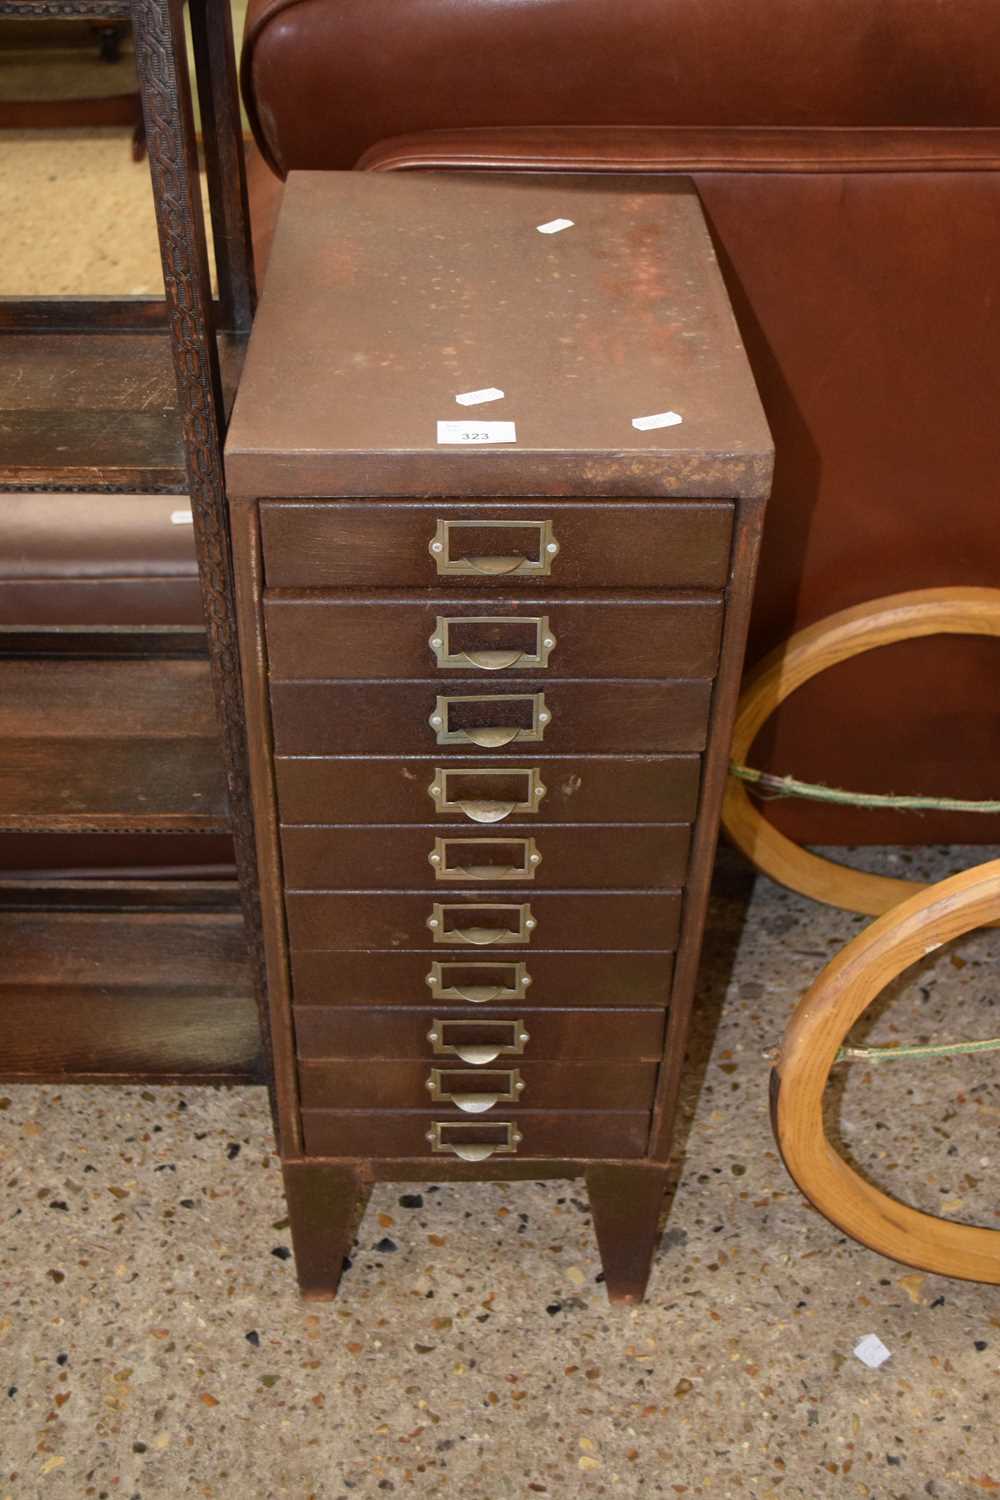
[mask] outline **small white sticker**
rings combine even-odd
[[[862,1362],[871,1368],[877,1369],[891,1357],[891,1352],[874,1333],[863,1337],[854,1348],[853,1353]]]
[[[437,444],[460,445],[474,445],[508,443],[517,442],[515,422],[505,421],[485,422],[465,421],[437,421]]]
[[[556,234],[564,230],[574,226],[574,221],[564,218],[557,218],[537,226],[537,231],[542,234],[549,235]]]
[[[505,392],[498,388],[486,388],[457,395],[455,397],[456,402],[463,406],[473,406],[496,401],[504,398]]]
[[[673,411],[668,411],[660,413],[632,419],[632,427],[640,431],[647,431],[674,426],[682,423],[683,419],[681,415]]]
[[[172,525],[186,525],[193,524],[193,515],[191,510],[176,510],[171,513],[170,520]]]

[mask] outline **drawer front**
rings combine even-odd
[[[432,827],[406,826],[284,827],[281,834],[285,878],[289,886],[302,890],[369,889],[413,889],[430,879],[442,887],[530,882],[537,888],[676,888],[685,881],[691,829],[684,824],[664,827],[590,825],[585,827],[533,827],[515,823],[494,829],[444,824]]]
[[[456,755],[441,767],[442,756],[419,759],[337,759],[326,757],[279,757],[275,762],[280,812],[285,823],[329,823],[361,818],[370,823],[426,823],[430,818],[457,823],[464,820],[467,827],[505,825],[529,817],[538,824],[603,822],[674,823],[692,822],[697,809],[701,759],[696,755],[647,757],[522,757],[507,763]]]
[[[305,1109],[425,1109],[430,1106],[450,1116],[466,1114],[478,1118],[525,1109],[600,1109],[647,1110],[652,1108],[658,1068],[656,1062],[563,1062],[529,1061],[522,1058],[491,1068],[468,1068],[459,1061],[384,1061],[362,1070],[351,1060],[300,1063],[298,1071],[302,1104]]]
[[[275,679],[290,680],[481,676],[485,682],[543,672],[546,678],[700,678],[712,676],[717,666],[723,609],[719,595],[684,597],[672,600],[638,600],[488,599],[332,597],[308,598],[277,595],[264,599],[269,667]]]
[[[412,1009],[360,1010],[334,1006],[314,1007],[296,1006],[294,1014],[298,1053],[302,1059],[367,1058],[462,1062],[491,1053],[482,1065],[518,1066],[518,1059],[659,1061],[662,1053],[666,1014],[660,1010],[539,1010],[507,1008],[484,1015],[450,1007]]]
[[[391,748],[399,754],[438,751],[446,761],[451,753],[465,753],[479,745],[498,755],[522,757],[533,748],[551,753],[700,751],[705,745],[711,689],[710,681],[624,682],[547,681],[533,677],[515,685],[486,684],[480,679],[399,682],[273,682],[271,688],[275,748],[278,754],[373,755]]]
[[[522,1111],[498,1121],[468,1120],[436,1111],[359,1111],[307,1109],[302,1111],[304,1150],[310,1157],[428,1157],[428,1178],[433,1178],[433,1164],[456,1157],[476,1161],[512,1156],[541,1159],[618,1159],[642,1157],[647,1149],[650,1112],[542,1112]]]
[[[304,1006],[411,1006],[428,1002],[447,1005],[471,1004],[486,1013],[499,1007],[522,1004],[563,1007],[668,1006],[674,962],[670,953],[534,953],[505,950],[502,955],[419,952],[341,952],[298,950],[290,954],[295,1001]]]
[[[272,588],[440,587],[443,579],[460,589],[611,588],[723,588],[728,575],[734,506],[725,501],[558,503],[547,502],[454,504],[435,502],[418,504],[327,500],[316,503],[265,501],[260,506],[266,585]]]
[[[672,949],[676,946],[681,900],[679,892],[645,893],[596,892],[568,893],[532,892],[515,887],[509,890],[397,892],[287,892],[288,931],[292,947],[354,950],[430,947],[439,950],[442,958],[500,953],[509,948],[529,946],[554,950]]]

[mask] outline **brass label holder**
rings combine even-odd
[[[432,933],[434,943],[480,947],[499,945],[523,945],[529,942],[537,923],[531,912],[530,903],[511,903],[451,904],[434,902],[426,924]],[[481,919],[487,915],[510,925],[489,927],[476,924],[458,927],[448,927],[448,921],[456,916]]]
[[[523,1020],[475,1020],[435,1018],[427,1035],[435,1056],[456,1056],[473,1067],[484,1067],[501,1057],[522,1055],[530,1036],[524,1028]],[[457,1041],[449,1039],[450,1032],[459,1031],[466,1039]],[[484,1039],[479,1041],[467,1040],[469,1033]]]
[[[542,860],[534,838],[487,838],[437,837],[428,858],[438,881],[503,882],[532,881]],[[487,856],[491,850],[517,850],[521,862],[513,864],[476,863],[477,859]]]
[[[518,1069],[471,1071],[459,1069],[431,1068],[426,1086],[434,1103],[451,1103],[464,1113],[475,1115],[487,1113],[501,1103],[517,1103],[526,1086]]]
[[[453,1154],[468,1162],[480,1162],[494,1155],[514,1155],[523,1138],[514,1122],[491,1122],[473,1123],[462,1121],[432,1122],[425,1138],[430,1143],[433,1154]]]
[[[460,814],[473,822],[484,824],[499,823],[514,814],[536,814],[548,788],[541,782],[539,768],[509,768],[500,766],[493,768],[473,769],[436,767],[433,780],[428,789],[437,813],[443,815]],[[463,797],[461,793],[461,780],[473,778],[479,786],[489,776],[497,776],[508,782],[515,777],[525,777],[526,783],[521,800],[486,799],[479,797]]]
[[[550,654],[557,644],[547,616],[528,617],[506,616],[447,617],[438,615],[429,643],[438,668],[471,668],[488,671],[547,669]],[[533,650],[493,648],[468,650],[455,647],[452,640],[453,628],[468,625],[533,627],[535,634]]]
[[[546,706],[544,692],[533,694],[438,695],[428,722],[436,734],[437,744],[442,745],[474,744],[482,748],[495,749],[514,742],[537,742],[543,739],[546,726],[552,717]],[[529,725],[486,725],[452,729],[450,721],[451,707],[462,703],[473,704],[509,704],[528,703],[531,707],[531,721]]]
[[[434,535],[428,545],[439,576],[536,577],[549,576],[552,564],[559,551],[550,520],[453,520],[437,519]],[[510,555],[452,555],[462,544],[461,532],[480,531],[538,532],[534,557],[516,553]]]
[[[431,990],[431,999],[476,1004],[486,1004],[498,1001],[507,1005],[523,1001],[532,980],[525,964],[521,962],[491,963],[473,963],[442,961],[433,961],[425,982]],[[471,983],[465,978],[458,982],[457,975],[475,974],[477,982]]]

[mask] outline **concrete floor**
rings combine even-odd
[[[528,1500],[535,1495],[711,1496],[758,1500],[980,1496],[1000,1491],[1000,1445],[994,1415],[1000,1354],[1000,1296],[995,1289],[912,1272],[849,1242],[803,1202],[780,1166],[768,1129],[766,1057],[799,993],[861,922],[749,878],[735,855],[725,857],[717,880],[678,1147],[678,1183],[645,1306],[611,1310],[604,1295],[588,1209],[577,1184],[379,1188],[337,1303],[305,1306],[298,1298],[265,1099],[261,1090],[8,1088],[0,1100],[0,1169],[6,1190],[0,1239],[1,1497],[339,1499],[386,1494]],[[830,1095],[843,1148],[890,1193],[966,1221],[1000,1222],[995,1185],[1000,1094],[995,1063],[982,1057],[851,1067]],[[932,955],[883,1004],[871,1038],[992,1036],[998,1031],[997,935],[982,931]],[[869,851],[868,863],[938,878],[990,850]],[[893,1355],[874,1371],[851,1354],[857,1340],[874,1331]]]
[[[265,1098],[260,1090],[0,1088],[0,1500],[180,1500],[342,1500],[387,1494],[528,1500],[537,1495],[915,1500],[1000,1494],[1000,1444],[993,1415],[1000,1364],[1000,1296],[995,1289],[912,1273],[846,1240],[802,1201],[778,1162],[767,1123],[767,1058],[798,995],[862,922],[756,882],[733,854],[723,859],[712,911],[677,1152],[678,1184],[645,1306],[612,1311],[605,1300],[587,1206],[576,1184],[378,1189],[338,1303],[305,1307],[298,1298]],[[101,132],[95,142],[72,133],[0,135],[0,206],[6,234],[0,293],[152,292],[159,277],[146,171],[129,160],[128,132]],[[996,1064],[985,1057],[845,1068],[830,1097],[843,1149],[886,1190],[922,1207],[1000,1227],[996,1181],[1000,1095]],[[931,956],[885,999],[872,1038],[992,1036],[998,1028],[997,934],[983,931]],[[933,879],[989,856],[989,850],[869,851],[865,862]],[[874,1331],[893,1353],[881,1370],[868,1369],[851,1354],[857,1339]]]

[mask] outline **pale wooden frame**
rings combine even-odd
[[[950,587],[915,591],[881,598],[827,617],[795,635],[764,659],[750,676],[741,697],[734,726],[731,759],[744,765],[757,733],[776,708],[800,686],[824,670],[861,653],[896,642],[936,634],[1000,635],[1000,588]],[[822,903],[865,914],[878,916],[924,888],[923,884],[850,869],[801,848],[769,823],[754,804],[743,783],[730,776],[721,815],[726,832],[757,868],[779,883]]]
[[[965,871],[919,892],[870,925],[827,966],[793,1012],[772,1077],[772,1124],[786,1167],[802,1193],[842,1231],[880,1253],[923,1270],[991,1284],[1000,1284],[1000,1230],[947,1221],[896,1201],[856,1173],[833,1148],[824,1133],[823,1094],[840,1046],[857,1020],[893,979],[936,947],[976,927],[996,922],[1000,915],[1000,859]]]

